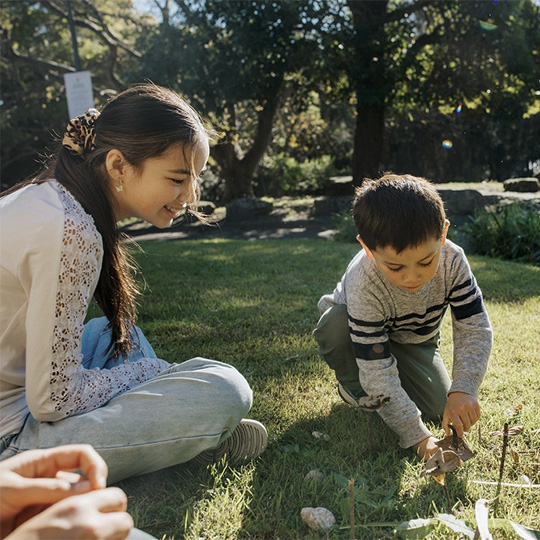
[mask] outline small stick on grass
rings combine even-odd
[[[446,482],[443,485],[444,487],[447,499],[448,508],[448,512],[451,513],[452,511],[452,504],[449,491]]]
[[[350,540],[355,540],[355,520],[354,509],[355,511],[354,504],[354,478],[349,478],[349,486],[350,508]]]
[[[496,495],[497,501],[496,499],[495,508],[498,503],[498,498],[501,491],[501,486],[503,475],[503,471],[506,457],[508,442],[508,431],[509,427],[507,422],[506,424],[505,422],[503,430],[503,442],[501,460]]]

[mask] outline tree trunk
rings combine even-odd
[[[229,141],[216,145],[212,150],[212,154],[219,166],[225,181],[225,190],[222,202],[226,203],[236,198],[249,197],[254,196],[253,185],[253,177],[257,167],[263,156],[270,142],[273,122],[280,100],[281,82],[273,95],[264,105],[258,116],[257,130],[251,148],[243,155],[239,144]]]
[[[365,177],[372,177],[377,175],[383,159],[384,129],[384,118],[386,95],[389,91],[385,63],[385,23],[387,19],[387,0],[347,0],[352,14],[355,33],[354,52],[355,60],[351,67],[350,77],[353,79],[357,96],[357,114],[352,167],[354,185],[360,185]]]
[[[383,159],[384,129],[384,106],[370,105],[358,102],[356,109],[357,116],[354,139],[353,158],[352,156],[353,185],[360,185],[365,178],[373,178],[378,177]]]

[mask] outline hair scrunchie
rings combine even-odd
[[[69,121],[61,144],[73,154],[81,156],[95,149],[95,123],[100,114],[98,110],[94,108],[90,108],[83,114]]]

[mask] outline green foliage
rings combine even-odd
[[[258,195],[276,196],[285,195],[315,194],[321,192],[328,178],[333,174],[331,157],[326,155],[309,160],[299,161],[283,152],[274,157],[267,157],[264,161],[257,176],[256,181],[258,187],[256,191]]]
[[[16,2],[2,2],[0,11],[1,47],[0,69],[2,74],[1,81],[2,113],[0,117],[2,178],[2,189],[38,171],[43,155],[55,152],[60,141],[54,141],[57,135],[62,135],[68,120],[68,114],[63,74],[75,71],[71,33],[66,19],[65,2],[57,2],[21,0]],[[71,1],[75,21],[81,69],[91,71],[95,104],[99,106],[124,85],[123,77],[133,64],[138,53],[130,48],[135,36],[145,25],[145,17],[138,17],[130,0],[117,0],[112,13],[109,9],[110,3],[105,0],[95,0],[91,2]]]
[[[496,212],[483,212],[476,215],[471,222],[464,226],[464,231],[469,239],[471,249],[476,253],[509,260],[517,260],[536,264],[540,264],[540,213],[533,207],[528,208],[519,203],[513,203]]]
[[[333,216],[332,217],[332,222],[335,232],[332,238],[336,241],[347,242],[356,242],[357,233],[351,210],[347,210]]]

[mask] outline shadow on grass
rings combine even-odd
[[[346,539],[350,538],[349,479],[354,478],[355,529],[357,538],[370,539],[391,538],[393,528],[390,524],[420,517],[430,517],[439,512],[451,513],[444,488],[429,478],[418,478],[422,465],[410,452],[400,449],[394,436],[378,416],[355,411],[345,404],[335,403],[328,414],[305,418],[293,423],[277,435],[271,432],[268,450],[254,463],[229,468],[222,463],[203,469],[193,470],[186,464],[122,482],[120,486],[129,494],[129,507],[138,527],[159,538],[314,538],[314,533],[301,521],[300,512],[303,507],[325,507],[334,514],[337,523],[324,537],[332,539]],[[234,497],[240,490],[245,498],[242,510],[240,530],[233,534],[222,527],[231,520],[228,512],[234,510],[221,502],[220,497]],[[461,477],[452,477],[448,482],[452,505],[464,496],[467,484]],[[200,518],[209,520],[208,529],[191,529],[193,518],[201,508],[210,509],[214,517]],[[319,471],[320,479],[305,479],[309,471]],[[249,486],[240,485],[248,472]],[[412,476],[418,481],[407,483],[404,478]]]
[[[533,265],[495,259],[486,257],[475,256],[470,259],[472,268],[486,301],[519,303],[540,295],[540,268]]]

